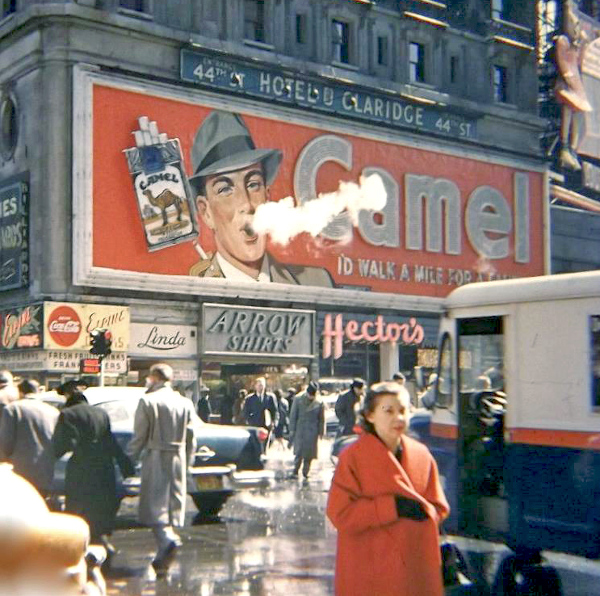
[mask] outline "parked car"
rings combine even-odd
[[[250,427],[229,426],[206,423],[196,416],[194,423],[196,428],[196,450],[188,478],[188,490],[201,516],[216,515],[235,490],[235,476],[240,472],[247,481],[249,471],[261,472],[264,468],[262,442],[267,437],[263,430]],[[142,387],[89,387],[84,392],[91,406],[103,408],[110,418],[113,434],[124,450],[133,436],[134,418],[138,403],[146,390]],[[118,496],[121,498],[139,495],[140,481],[139,474],[127,479],[122,478],[118,467],[116,467]],[[57,494],[64,494],[64,473],[69,454],[61,459],[55,469],[55,485],[53,491]],[[41,396],[45,401],[61,408],[64,404],[64,398],[52,391]]]

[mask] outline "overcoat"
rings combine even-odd
[[[290,439],[293,445],[294,456],[309,460],[317,458],[318,444],[318,438],[324,436],[325,429],[324,406],[317,396],[314,400],[309,400],[307,395],[305,393],[295,398],[291,410],[289,427],[290,429]]]
[[[247,425],[261,427],[270,428],[278,423],[279,415],[275,395],[267,391],[262,396],[254,392],[247,396],[243,406],[243,414]],[[268,421],[265,413],[268,409],[270,416]]]
[[[338,531],[335,579],[335,595],[340,596],[443,596],[438,524],[449,514],[449,507],[441,487],[435,461],[426,447],[414,439],[403,436],[400,462],[377,436],[365,432],[358,441],[342,451],[332,482],[327,505],[327,515]],[[398,517],[394,495],[399,495],[419,501],[428,515],[428,519],[421,521]]]
[[[55,428],[52,441],[55,456],[58,458],[70,451],[74,452],[66,465],[65,482],[66,511],[81,516],[89,523],[93,541],[101,534],[106,534],[112,531],[119,503],[116,491],[116,483],[114,462],[117,456],[115,440],[111,431],[110,419],[103,409],[84,403],[80,403],[62,409]]]
[[[14,471],[28,480],[39,490],[46,491],[51,488],[53,478],[55,461],[51,441],[60,412],[52,406],[34,397],[25,397],[6,406],[0,412],[0,459],[12,463]]]
[[[339,395],[335,404],[335,413],[339,422],[339,435],[349,435],[354,433],[353,428],[356,422],[356,414],[355,407],[358,402],[359,404],[359,398],[351,387],[349,390]]]
[[[127,448],[128,455],[136,459],[141,456],[142,466],[138,518],[145,525],[164,525],[183,526],[184,522],[187,489],[186,484],[187,468],[193,454],[195,446],[194,421],[197,417],[191,400],[182,396],[169,386],[164,386],[154,391],[147,392],[139,401],[134,420],[134,435]]]

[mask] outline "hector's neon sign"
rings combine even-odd
[[[383,316],[379,315],[373,320],[368,320],[361,323],[351,318],[344,324],[342,314],[326,314],[324,322],[322,356],[327,359],[333,355],[334,360],[340,358],[343,353],[343,339],[353,342],[362,340],[372,343],[378,343],[389,342],[396,343],[400,342],[405,345],[420,344],[424,338],[424,331],[422,326],[417,322],[416,318],[410,318],[407,323],[386,323]]]

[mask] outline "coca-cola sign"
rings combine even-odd
[[[48,318],[47,329],[51,339],[57,344],[63,347],[69,347],[75,344],[79,338],[81,333],[82,327],[81,321],[76,311],[69,306],[62,306],[55,309]]]
[[[90,332],[97,328],[105,328],[110,330],[113,338],[111,347],[112,351],[127,351],[129,339],[129,308],[125,306],[109,305],[44,302],[44,349],[90,350]]]
[[[0,350],[5,351],[10,351],[18,349],[27,349],[40,348],[42,344],[42,304],[34,304],[0,312]]]

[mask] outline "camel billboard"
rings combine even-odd
[[[472,281],[536,275],[546,272],[545,215],[547,211],[543,165],[480,151],[454,140],[420,137],[361,123],[349,124],[341,119],[200,91],[126,80],[77,68],[76,72],[74,157],[74,282],[79,285],[128,288],[143,291],[293,300],[313,302],[334,291],[349,305],[364,305],[367,291],[369,304],[393,306],[410,296],[442,298],[457,286]],[[353,193],[362,201],[354,212],[347,196]],[[343,195],[346,202],[338,213],[330,206]]]

